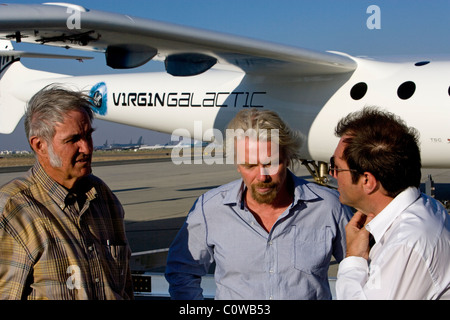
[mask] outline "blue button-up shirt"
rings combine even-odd
[[[337,192],[301,179],[290,173],[294,183],[294,200],[290,207],[281,214],[269,233],[265,231],[245,205],[243,198],[245,186],[241,179],[211,190],[199,197],[170,248],[166,271],[166,278],[170,285],[169,290],[173,299],[202,299],[201,277],[207,273],[211,263],[215,262],[216,299],[331,299],[331,294],[328,282],[328,269],[332,254],[338,262],[345,258],[345,227],[351,216],[351,210],[339,202]]]

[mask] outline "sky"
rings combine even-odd
[[[363,0],[225,0],[97,0],[79,1],[67,1],[91,9],[107,11],[226,33],[298,47],[320,51],[340,51],[356,56],[380,56],[450,54],[450,42],[448,38],[450,1],[446,0],[373,0],[369,1]],[[99,53],[81,52],[95,59],[82,62],[23,58],[22,63],[29,68],[72,75],[108,74],[121,73],[163,71],[163,65],[159,62],[150,62],[140,68],[123,71],[114,70],[106,66],[104,55]],[[95,120],[94,145],[102,145],[105,141],[119,143],[136,142],[141,135],[147,145],[170,142],[170,135],[99,120]],[[29,150],[21,121],[11,135],[0,135],[0,150]],[[34,45],[12,43],[17,50],[69,54],[81,54],[77,51]],[[376,5],[379,9],[379,20],[374,20],[374,11],[367,12],[370,5]],[[35,3],[39,1],[24,1],[18,0],[13,3]]]

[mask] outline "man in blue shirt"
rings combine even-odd
[[[227,132],[227,152],[233,154],[242,178],[209,191],[198,198],[169,250],[166,272],[166,278],[170,285],[169,291],[173,299],[202,299],[201,279],[208,271],[211,264],[215,262],[216,299],[331,299],[327,274],[332,254],[338,262],[345,256],[345,227],[351,216],[350,209],[340,204],[337,192],[296,177],[288,168],[298,159],[301,142],[300,135],[288,127],[273,111],[251,109],[242,111],[230,122]],[[229,129],[236,133],[229,138]]]

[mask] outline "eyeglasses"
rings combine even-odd
[[[337,178],[337,176],[338,172],[343,171],[359,172],[357,170],[353,169],[340,169],[335,166],[335,163],[334,156],[330,158],[330,165],[328,169],[328,171],[331,176],[335,178]]]

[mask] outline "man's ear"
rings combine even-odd
[[[378,190],[380,185],[379,181],[378,181],[372,173],[368,172],[364,172],[364,173],[361,178],[362,180],[363,185],[363,189],[366,193],[367,194],[371,194]]]
[[[29,142],[32,148],[37,155],[42,155],[47,154],[47,145],[46,141],[41,138],[36,136],[32,136],[29,140]]]

